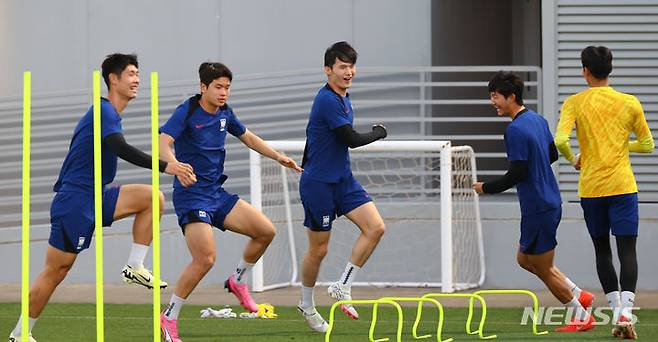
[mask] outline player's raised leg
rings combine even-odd
[[[578,301],[583,307],[586,311],[593,303],[595,296],[591,293],[582,289],[569,278],[565,275],[556,267],[552,270],[557,273],[564,281],[566,285],[570,290],[573,295],[578,299]],[[528,255],[524,253],[518,252],[517,255],[517,261],[520,267],[521,267],[533,274],[538,275],[534,265],[527,259]]]
[[[298,309],[311,329],[320,332],[325,332],[328,328],[328,324],[316,310],[314,300],[314,289],[319,272],[321,263],[328,251],[331,232],[308,229],[307,232],[309,245],[306,253],[303,259],[302,270],[302,296]]]
[[[116,203],[116,207],[114,213],[114,221],[128,216],[135,215],[132,231],[133,235],[133,241],[128,260],[121,273],[122,280],[129,284],[136,284],[144,286],[151,289],[154,285],[154,278],[151,272],[144,267],[143,263],[148,252],[149,246],[152,240],[152,189],[150,185],[138,184],[130,184],[121,186]],[[162,215],[164,204],[164,195],[160,191],[160,215]],[[166,288],[168,284],[161,280],[160,288]]]
[[[30,289],[29,298],[30,302],[29,307],[29,330],[28,334],[30,342],[35,341],[31,336],[31,331],[38,318],[58,285],[63,281],[77,258],[77,254],[68,252],[62,251],[52,246],[47,247],[44,269],[39,275],[33,284]],[[19,342],[22,335],[22,317],[20,317],[16,326],[10,335],[9,341],[15,341]]]
[[[213,229],[208,223],[202,222],[193,222],[185,225],[184,232],[185,239],[192,257],[192,261],[188,264],[181,274],[176,283],[176,289],[170,300],[169,304],[161,315],[161,328],[165,341],[180,342],[177,326],[177,321],[181,308],[190,294],[205,275],[210,271],[214,264],[216,259],[216,249]]]
[[[246,309],[252,312],[258,312],[258,307],[254,300],[250,296],[247,283],[248,274],[254,265],[264,253],[276,234],[276,229],[269,219],[261,212],[243,200],[239,200],[231,210],[224,221],[224,227],[229,230],[249,237],[250,239],[244,249],[242,257],[237,266],[235,271],[225,282],[225,288],[239,299],[241,305]]]
[[[366,262],[378,244],[385,231],[385,224],[378,210],[373,202],[367,202],[344,215],[350,220],[358,226],[360,233],[353,247],[350,259],[345,268],[343,273],[338,281],[333,283],[329,286],[328,291],[331,297],[338,300],[351,300],[351,286],[360,269]],[[352,305],[341,305],[341,310],[350,317],[354,319],[358,319],[358,314]]]
[[[517,259],[521,267],[530,271],[539,277],[551,292],[561,303],[574,310],[574,318],[571,323],[564,327],[555,330],[559,332],[575,332],[584,331],[594,328],[594,322],[593,318],[586,310],[585,303],[581,302],[581,298],[585,299],[589,296],[583,296],[584,291],[581,290],[580,296],[575,295],[570,288],[563,274],[554,264],[555,249],[543,253],[534,255],[530,254],[526,254],[520,251],[518,252]],[[591,305],[591,300],[588,304]]]

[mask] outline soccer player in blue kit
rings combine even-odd
[[[346,42],[337,42],[326,50],[324,58],[324,70],[327,76],[327,83],[318,92],[313,103],[306,131],[307,139],[302,165],[304,169],[300,181],[300,193],[305,215],[304,226],[307,227],[309,246],[303,260],[302,271],[302,295],[299,307],[300,312],[311,329],[320,332],[326,332],[328,325],[315,308],[313,294],[321,263],[327,252],[333,220],[342,214],[358,226],[361,232],[354,245],[351,256],[340,279],[329,286],[328,291],[330,296],[338,300],[351,300],[351,285],[358,272],[368,259],[376,247],[385,230],[383,219],[368,194],[352,174],[348,149],[362,146],[386,137],[386,128],[381,125],[374,125],[369,133],[358,133],[353,128],[353,112],[348,90],[356,73],[357,52]],[[358,314],[352,305],[341,305],[341,310],[353,319],[358,319]]]
[[[249,294],[246,282],[247,274],[265,251],[275,235],[275,227],[265,215],[235,194],[228,193],[222,186],[227,178],[224,174],[225,142],[227,134],[235,136],[249,148],[278,162],[282,165],[298,172],[303,171],[292,159],[274,150],[264,141],[245,127],[227,104],[233,74],[223,63],[205,63],[199,66],[200,94],[188,99],[179,106],[160,130],[160,155],[163,160],[174,162],[180,161],[193,165],[198,181],[193,186],[185,188],[179,181],[174,180],[173,200],[177,216],[192,257],[191,263],[184,269],[176,283],[176,288],[168,306],[161,315],[161,327],[166,341],[181,342],[178,335],[177,318],[183,304],[200,281],[214,265],[216,254],[213,226],[223,231],[228,230],[250,237],[235,272],[226,280],[225,287],[238,298],[241,304],[250,312],[258,312],[258,307]],[[174,144],[175,154],[170,147]]]
[[[102,74],[108,89],[108,97],[101,99],[102,170],[103,198],[103,226],[110,226],[113,221],[135,215],[133,226],[133,242],[128,261],[121,274],[124,281],[153,288],[153,274],[142,265],[152,239],[152,228],[151,185],[130,184],[107,188],[113,181],[117,171],[117,157],[139,166],[151,169],[151,157],[126,143],[123,134],[120,115],[131,100],[136,97],[139,84],[138,62],[136,55],[116,54],[108,55],[102,64]],[[94,213],[94,192],[93,105],[77,124],[69,148],[54,189],[56,193],[50,209],[51,228],[44,269],[33,284],[29,294],[29,324],[28,341],[36,341],[31,335],[32,328],[56,288],[64,279],[76,260],[78,254],[90,246],[95,224]],[[183,163],[169,163],[160,161],[160,171],[177,176],[186,187],[194,183],[195,177],[191,166]],[[8,341],[20,341],[23,334],[21,330],[21,316]],[[164,196],[160,192],[160,208],[164,207]],[[166,287],[167,283],[161,281],[161,287]]]
[[[517,261],[520,266],[538,277],[559,301],[575,311],[574,319],[566,326],[555,330],[559,332],[580,332],[594,328],[594,318],[585,310],[592,304],[594,296],[586,291],[582,290],[564,275],[554,264],[557,228],[561,219],[561,199],[557,183],[550,165],[558,159],[558,153],[546,120],[541,116],[523,105],[523,81],[514,74],[501,71],[494,75],[488,86],[491,102],[496,109],[499,116],[509,116],[512,120],[506,130],[504,138],[507,156],[511,166],[504,176],[486,183],[476,182],[472,187],[480,194],[490,194],[499,193],[516,186],[521,210],[521,234],[517,256]]]

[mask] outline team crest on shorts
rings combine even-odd
[[[220,119],[220,131],[224,131],[225,129],[226,124],[226,120],[227,119],[224,118]]]
[[[199,217],[203,217],[203,218],[207,217],[207,213],[205,211],[201,210],[198,213]]]
[[[79,237],[77,248],[78,249],[82,249],[83,246],[85,242],[85,237]]]
[[[322,221],[322,226],[325,227],[329,226],[330,222],[330,217],[329,215],[325,215],[325,217],[324,215],[322,219],[323,223]]]

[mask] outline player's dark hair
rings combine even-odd
[[[343,62],[354,64],[356,64],[358,54],[350,44],[345,41],[341,41],[334,44],[327,49],[324,56],[324,66],[332,68],[336,61],[336,58]]]
[[[101,66],[102,76],[108,89],[110,88],[109,75],[114,74],[120,77],[122,72],[130,65],[134,65],[137,69],[139,67],[138,63],[137,54],[127,54],[115,53],[113,54],[107,55]]]
[[[490,80],[488,84],[488,89],[489,93],[494,92],[500,93],[502,95],[506,98],[513,94],[515,95],[515,100],[518,105],[523,105],[523,90],[524,84],[520,77],[513,73],[509,72],[499,71]]]
[[[581,61],[583,68],[587,68],[594,77],[600,80],[606,79],[612,70],[612,61],[613,57],[610,49],[604,46],[589,46],[581,51]]]
[[[232,82],[232,73],[229,68],[225,65],[221,63],[215,62],[205,62],[200,64],[199,71],[199,76],[200,80],[204,85],[208,86],[216,79],[223,77],[227,77]]]

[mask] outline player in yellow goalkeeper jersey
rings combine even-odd
[[[641,105],[635,96],[620,92],[610,87],[608,77],[612,69],[612,52],[605,46],[590,46],[581,51],[582,72],[589,88],[567,98],[562,107],[555,139],[556,148],[580,171],[578,188],[586,224],[595,247],[597,272],[610,306],[615,310],[613,335],[631,339],[638,338],[631,320],[638,274],[636,251],[636,241],[638,233],[638,206],[637,187],[629,159],[629,152],[650,153],[654,150],[654,142]],[[621,268],[619,278],[613,265],[610,243],[610,231],[615,236]],[[569,136],[575,124],[581,154],[574,155],[569,144]],[[637,140],[629,140],[632,132]]]

